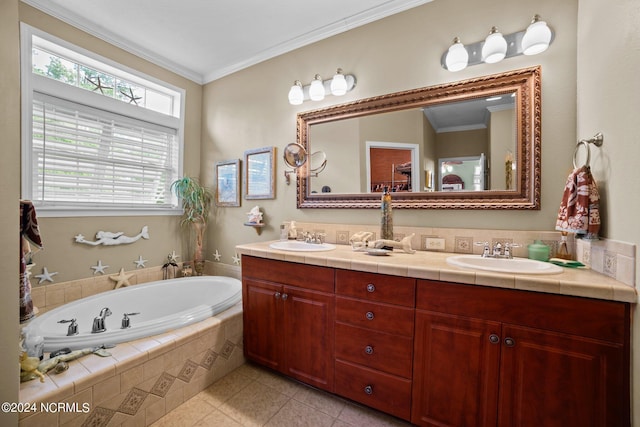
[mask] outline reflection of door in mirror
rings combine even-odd
[[[480,191],[486,189],[486,159],[483,152],[480,156],[474,157],[441,158],[438,162],[439,166],[438,170],[440,178],[438,188],[439,191]]]
[[[383,192],[386,186],[392,192],[405,192],[420,191],[419,186],[420,178],[419,173],[413,173],[413,164],[418,164],[419,154],[419,145],[415,144],[386,142],[366,141],[365,145],[366,149],[367,183],[368,192]]]

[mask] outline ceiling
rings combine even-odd
[[[206,83],[281,54],[368,23],[432,1],[428,0],[336,0],[309,1],[297,0],[129,0],[89,1],[85,0],[21,0],[29,5],[115,45],[198,83]]]

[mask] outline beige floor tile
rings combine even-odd
[[[298,401],[291,399],[267,422],[266,427],[329,427],[334,423],[334,418],[328,415]]]
[[[399,419],[389,416],[368,408],[353,404],[347,404],[338,419],[352,426],[383,427],[394,427],[409,426],[412,425]]]
[[[213,407],[198,397],[194,397],[181,405],[161,418],[152,425],[154,427],[192,427],[199,421],[214,411]]]
[[[303,386],[287,378],[277,374],[265,370],[256,378],[256,382],[257,381],[287,396],[292,397],[305,386]]]
[[[239,392],[253,382],[254,380],[246,376],[240,372],[239,368],[219,380],[198,394],[199,397],[214,407],[218,408],[223,403]]]
[[[220,427],[242,427],[242,425],[236,421],[221,412],[217,410],[215,410],[209,414],[194,425],[194,427],[213,427],[211,426]]]
[[[346,404],[342,399],[324,392],[308,387],[302,387],[293,397],[293,399],[297,400],[333,417],[338,417],[341,412],[344,408]]]
[[[239,422],[242,426],[262,426],[282,408],[289,399],[289,397],[265,385],[255,381],[220,406],[219,410],[228,416]]]

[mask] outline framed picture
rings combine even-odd
[[[275,166],[274,162],[275,154],[275,147],[264,147],[262,148],[245,151],[244,156],[244,165],[245,199],[275,199]]]
[[[216,181],[217,181],[215,197],[215,202],[217,206],[221,206],[240,207],[240,159],[235,160],[216,162]]]

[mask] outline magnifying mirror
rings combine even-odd
[[[293,168],[298,168],[302,166],[306,163],[307,159],[307,152],[305,148],[301,145],[296,143],[290,143],[285,147],[283,156],[285,163],[289,166]]]

